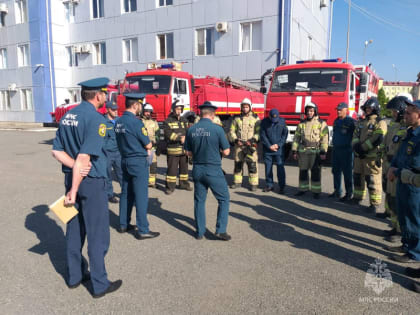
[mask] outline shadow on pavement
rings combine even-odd
[[[40,142],[39,143],[39,144],[52,145],[54,140],[54,138],[48,140],[44,140]]]
[[[25,226],[30,231],[34,232],[39,240],[39,243],[28,249],[28,251],[41,255],[48,254],[50,260],[57,273],[61,275],[66,280],[66,245],[64,232],[58,224],[46,215],[49,210],[47,205],[39,205],[32,208],[33,212],[26,217]]]
[[[293,202],[283,199],[274,201],[268,196],[261,197],[245,193],[238,193],[241,195],[259,197],[262,203],[266,203],[268,205],[254,205],[241,201],[230,201],[233,203],[252,209],[258,214],[266,218],[264,219],[255,219],[240,213],[230,212],[230,216],[248,223],[252,229],[266,238],[276,241],[285,241],[290,243],[296,248],[305,249],[328,258],[345,264],[366,272],[370,264],[375,263],[375,257],[364,254],[359,252],[328,241],[322,238],[328,237],[351,246],[368,250],[373,251],[381,255],[388,256],[389,253],[379,248],[383,246],[383,244],[367,238],[347,232],[341,230],[340,227],[356,230],[362,232],[375,234],[377,230],[368,226],[347,220],[319,211],[301,206]],[[393,273],[393,281],[398,283],[405,288],[409,288],[412,280],[403,274],[405,267],[386,261],[387,265]],[[321,238],[302,233],[295,228],[306,231],[310,234],[318,234]],[[328,223],[328,226],[317,224],[317,220]],[[274,208],[276,203],[281,206]]]

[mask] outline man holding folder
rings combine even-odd
[[[82,281],[91,280],[93,289],[92,296],[98,298],[117,290],[122,284],[121,280],[110,282],[107,276],[104,259],[109,247],[110,235],[109,224],[108,200],[106,191],[107,169],[107,161],[103,149],[106,126],[104,117],[98,113],[97,109],[103,106],[106,100],[108,78],[98,78],[79,83],[82,88],[81,93],[83,102],[68,112],[60,121],[59,127],[54,140],[52,154],[62,165],[62,170],[65,175],[65,186],[66,192],[65,205],[74,205],[80,212],[67,223],[66,236],[68,278],[67,283],[69,288],[77,288]],[[88,249],[90,268],[90,276],[87,272],[87,267],[83,264],[82,249],[86,236],[89,244]],[[89,169],[87,176],[83,178],[83,173],[85,169]]]

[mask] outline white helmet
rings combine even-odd
[[[241,103],[241,106],[245,104],[249,105],[250,109],[252,108],[252,104],[250,100],[251,99],[245,98],[244,98]]]
[[[403,92],[398,93],[396,96],[400,96],[405,97],[411,102],[413,102],[413,96],[409,93]]]
[[[148,111],[153,112],[153,110],[154,110],[152,105],[148,103],[146,103],[143,108],[143,111]]]

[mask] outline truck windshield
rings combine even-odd
[[[171,81],[172,76],[156,75],[146,75],[142,76],[138,76],[132,77],[127,78],[127,84],[126,89],[127,92],[151,94],[169,94]]]
[[[302,69],[278,71],[274,74],[271,90],[273,92],[285,92],[308,91],[328,91],[337,92],[346,90],[347,82],[347,69],[325,68],[313,68],[311,69]]]

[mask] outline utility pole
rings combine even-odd
[[[348,62],[349,58],[349,50],[350,32],[350,26],[351,8],[351,0],[348,0],[348,22],[347,39],[346,57],[346,62]]]

